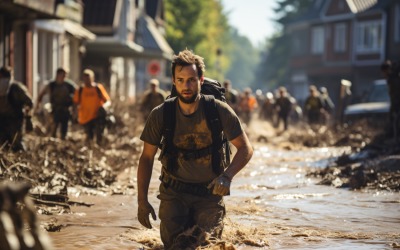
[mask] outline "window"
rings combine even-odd
[[[378,52],[379,52],[383,45],[382,23],[379,21],[368,21],[366,22],[362,22],[358,23],[357,28],[357,44],[356,48],[357,52],[365,53]]]
[[[339,23],[335,25],[334,32],[334,48],[335,52],[345,52],[346,50],[346,45],[347,39],[346,32],[347,32],[346,28],[347,28],[345,23]]]
[[[324,28],[321,26],[316,27],[312,28],[312,39],[311,50],[312,54],[322,54],[324,50]]]
[[[395,37],[395,42],[400,42],[400,4],[396,4],[395,9],[395,23],[394,28],[395,26],[395,33],[394,31]]]

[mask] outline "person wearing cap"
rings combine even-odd
[[[144,120],[146,120],[148,116],[153,109],[154,108],[163,103],[166,97],[166,95],[164,91],[159,88],[159,81],[156,79],[151,79],[149,82],[149,90],[148,90],[144,93],[142,101],[140,107],[140,109],[143,115]]]
[[[83,125],[87,137],[87,141],[92,141],[96,135],[96,141],[99,146],[102,142],[103,133],[105,128],[106,122],[106,115],[111,105],[111,101],[109,96],[103,85],[95,82],[95,76],[93,71],[89,69],[85,69],[83,72],[83,86],[80,86],[75,92],[73,100],[78,107],[78,120],[79,124]]]
[[[244,91],[242,97],[240,98],[238,110],[241,118],[243,122],[247,125],[250,123],[254,110],[258,108],[258,104],[257,100],[253,94],[252,96],[252,92],[251,88],[248,87],[244,89]]]
[[[36,105],[35,109],[35,113],[39,111],[41,107],[40,107],[43,97],[47,94],[49,94],[51,107],[51,112],[53,120],[53,124],[51,131],[51,136],[56,138],[57,131],[60,126],[60,138],[64,140],[66,137],[68,130],[68,124],[71,117],[71,111],[73,104],[73,98],[76,88],[76,84],[69,79],[66,80],[67,70],[61,67],[57,69],[55,79],[46,84],[38,96]]]
[[[14,151],[24,151],[25,147],[23,143],[23,130],[24,118],[25,120],[25,130],[28,132],[32,130],[31,115],[30,116],[32,105],[33,107],[32,99],[26,88],[22,83],[14,81],[12,74],[13,72],[11,67],[5,66],[0,68],[0,149],[5,148],[3,147],[10,148]]]

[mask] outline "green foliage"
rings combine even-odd
[[[288,84],[289,78],[289,59],[291,51],[291,39],[289,35],[282,31],[278,31],[268,42],[261,62],[256,72],[257,79],[262,79],[263,83],[268,86],[269,89],[273,89],[279,86]],[[276,22],[284,25],[303,13],[310,8],[314,1],[312,0],[277,0],[278,5],[275,10],[279,16],[276,20]]]
[[[166,33],[166,37],[174,52],[177,53],[186,48],[192,50],[197,54],[204,57],[206,65],[206,76],[220,79],[223,73],[229,66],[229,59],[227,55],[231,48],[231,43],[229,37],[229,32],[230,28],[228,24],[227,17],[223,14],[220,2],[216,0],[204,0],[200,1],[182,0],[165,0],[165,7],[166,11],[165,15],[167,24]],[[217,49],[222,49],[222,56],[217,56]]]
[[[315,0],[277,0],[277,2],[278,6],[275,8],[275,12],[280,16],[279,18],[275,20],[279,23],[284,24],[290,21],[290,20],[307,11],[314,1]]]
[[[231,66],[226,74],[226,78],[230,79],[234,88],[242,90],[246,87],[252,86],[254,88],[262,88],[262,84],[258,81],[254,81],[254,70],[257,66],[259,62],[259,53],[252,45],[248,38],[240,35],[236,29],[233,29],[231,33],[231,37],[233,45],[233,49],[231,53]]]

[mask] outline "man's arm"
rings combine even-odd
[[[144,141],[144,145],[142,153],[140,157],[139,162],[137,174],[138,202],[138,219],[140,223],[144,226],[148,228],[152,228],[149,218],[149,214],[151,214],[153,219],[156,220],[156,216],[153,208],[148,201],[148,191],[152,173],[155,154],[156,154],[158,147],[145,142]]]
[[[225,171],[223,175],[227,176],[231,181],[235,175],[248,163],[251,158],[253,154],[253,149],[247,136],[245,132],[243,132],[243,133],[234,139],[230,141],[235,147],[237,151],[233,158],[231,163]]]
[[[212,188],[212,192],[213,194],[222,196],[229,195],[230,191],[230,184],[234,176],[248,163],[251,158],[253,154],[253,149],[245,132],[243,130],[243,133],[234,139],[229,141],[236,147],[237,151],[233,158],[231,163],[223,173],[212,181],[207,188]]]
[[[38,108],[45,94],[47,94],[47,93],[49,90],[49,85],[51,84],[46,84],[48,85],[45,85],[39,94],[37,100],[36,104],[36,108]]]

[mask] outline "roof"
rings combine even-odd
[[[159,4],[159,0],[147,0],[145,4],[146,14],[150,16],[152,19],[156,19],[157,15],[158,8]]]
[[[357,13],[362,12],[370,8],[378,3],[378,0],[346,0],[347,3],[352,13]]]
[[[78,23],[65,19],[64,22],[64,27],[66,31],[75,37],[82,39],[92,40],[96,38],[96,35],[91,32],[83,27]]]
[[[139,57],[143,52],[143,48],[134,42],[128,41],[117,40],[112,38],[98,38],[92,41],[88,41],[86,48],[88,54],[93,54],[97,56],[112,57]]]
[[[164,37],[159,30],[158,30],[154,21],[152,18],[146,15],[141,15],[138,20],[138,24],[135,35],[135,42],[144,48],[144,56],[153,56],[167,59],[171,59],[173,53],[172,49]]]

